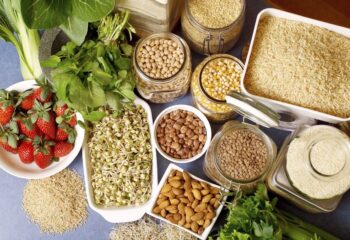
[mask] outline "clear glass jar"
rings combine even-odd
[[[235,44],[239,38],[244,24],[245,18],[246,4],[245,0],[241,0],[241,5],[242,5],[240,13],[236,19],[232,23],[225,27],[221,28],[209,28],[202,25],[195,19],[190,10],[188,1],[185,1],[185,5],[183,13],[181,17],[181,24],[183,36],[189,45],[191,49],[199,53],[209,55],[217,53],[224,53],[231,49]]]
[[[165,103],[173,101],[181,97],[186,94],[189,88],[192,70],[191,59],[191,55],[190,50],[187,44],[183,39],[176,35],[171,33],[160,33],[156,34],[153,34],[147,37],[140,39],[136,46],[135,51],[133,58],[133,62],[134,68],[136,75],[136,87],[141,96],[145,99],[152,102],[157,103]],[[177,73],[170,77],[165,79],[158,79],[152,78],[146,75],[141,69],[137,61],[137,57],[142,45],[146,41],[153,39],[169,39],[175,41],[182,50],[184,54],[184,60],[181,67]]]
[[[311,162],[313,157],[312,152],[313,146],[320,146],[316,143],[321,143],[325,145],[325,141],[332,139],[328,134],[324,134],[319,138],[315,139],[311,138],[311,142],[303,147],[304,151],[299,157],[293,157],[294,159],[305,158],[305,164],[299,166],[303,168],[293,171],[298,174],[302,172],[302,176],[305,174],[312,174],[317,179],[321,179],[326,183],[325,186],[340,178],[347,177],[349,182],[348,186],[346,182],[341,183],[341,191],[337,190],[336,195],[331,187],[326,194],[328,197],[335,196],[329,199],[313,199],[299,191],[294,185],[301,189],[305,184],[310,184],[309,180],[304,184],[302,182],[296,185],[297,181],[291,182],[290,176],[287,172],[287,156],[290,144],[294,140],[301,142],[299,134],[306,129],[320,126],[313,126],[317,123],[314,119],[308,118],[289,112],[275,112],[265,105],[251,98],[239,93],[234,93],[226,95],[226,100],[236,111],[246,118],[266,127],[272,127],[292,131],[291,135],[287,137],[276,158],[266,178],[270,190],[292,202],[292,203],[305,210],[314,213],[326,213],[335,210],[339,203],[342,197],[341,192],[350,188],[350,157],[345,157],[347,164],[343,166],[337,166],[336,171],[330,172],[328,168],[321,167]],[[348,139],[346,144],[339,151],[344,151],[343,156],[350,156],[350,140]],[[335,139],[348,138],[345,133],[341,133]],[[323,154],[317,153],[322,156],[334,154],[326,149]],[[339,130],[333,127],[327,126],[335,131],[339,134]],[[322,159],[326,163],[329,157]],[[339,188],[336,183],[333,188]],[[310,188],[311,192],[315,188]],[[326,188],[322,188],[323,193]]]
[[[153,33],[166,32],[171,32],[180,18],[181,14],[183,10],[185,0],[117,0],[116,8],[120,10],[126,10],[130,11],[131,15],[130,22],[136,30],[136,34],[141,37],[145,37]]]
[[[202,80],[202,76],[203,70],[207,65],[209,63],[214,60],[221,58],[229,59],[236,63],[238,67],[240,67],[243,73],[243,63],[238,59],[230,55],[224,54],[215,54],[204,59],[195,69],[192,75],[191,86],[191,92],[194,106],[200,110],[210,121],[217,122],[222,122],[235,117],[236,113],[229,104],[227,104],[225,100],[221,100],[215,99],[208,94],[203,86]]]
[[[314,199],[299,191],[292,183],[286,167],[287,161],[287,155],[289,147],[292,141],[300,137],[300,134],[311,127],[322,127],[322,125],[318,125],[316,126],[305,126],[296,131],[286,138],[267,178],[267,182],[269,187],[272,191],[285,198],[300,208],[311,213],[326,213],[334,211],[337,207],[341,200],[343,193],[334,196],[328,199]],[[320,173],[320,172],[313,164],[311,160],[311,152],[313,147],[325,140],[330,141],[334,137],[327,135],[320,137],[311,138],[310,142],[305,145],[305,150],[303,153],[304,165],[305,174],[309,174],[328,185],[333,184],[339,185],[335,181],[345,177],[349,179],[349,188],[350,186],[350,158],[344,162],[344,165],[339,168],[340,170],[331,174]],[[350,141],[346,135],[338,129],[334,128],[334,132],[340,134],[339,137],[333,139],[339,144],[343,146],[342,151],[344,150],[344,156],[349,156],[350,148]],[[344,138],[347,143],[343,144],[337,142]],[[329,171],[328,167],[326,170]],[[334,127],[326,126],[332,128]]]
[[[233,190],[237,190],[239,188],[248,191],[254,188],[258,182],[264,181],[266,176],[269,171],[276,156],[276,146],[272,139],[263,132],[257,126],[246,123],[241,123],[237,121],[229,121],[222,126],[222,127],[214,137],[206,154],[203,167],[204,172],[208,177],[222,186],[227,189]],[[264,143],[267,149],[267,160],[264,168],[258,176],[252,179],[242,180],[234,179],[226,174],[224,170],[221,168],[220,163],[218,151],[218,147],[222,139],[229,134],[238,130],[247,130],[259,136]]]

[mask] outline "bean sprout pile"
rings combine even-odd
[[[124,111],[121,115],[115,118],[110,110],[104,110],[107,114],[100,122],[94,123],[90,135],[90,140],[88,144],[91,161],[90,163],[91,169],[91,182],[93,190],[95,203],[98,205],[109,206],[120,206],[139,205],[145,203],[150,197],[151,191],[152,149],[150,141],[150,131],[147,119],[147,114],[141,106],[138,105]]]

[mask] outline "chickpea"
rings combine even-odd
[[[142,71],[148,76],[153,78],[162,79],[168,78],[173,76],[178,73],[182,66],[184,62],[184,52],[182,48],[173,40],[161,39],[152,39],[147,41],[141,46],[140,50],[137,54],[137,60],[139,64]],[[141,64],[146,63],[148,64]]]

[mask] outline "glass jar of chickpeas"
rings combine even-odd
[[[243,63],[238,59],[230,55],[224,54],[217,54],[206,58],[197,66],[192,75],[191,86],[191,91],[194,105],[203,113],[205,114],[210,121],[218,122],[222,122],[233,118],[236,114],[232,107],[226,103],[225,98],[226,94],[231,91],[240,92],[240,81],[243,70]]]
[[[224,53],[233,47],[239,38],[244,24],[245,19],[246,1],[244,0],[222,0],[213,2],[212,0],[187,0],[181,18],[181,25],[184,38],[188,43],[192,50],[202,54],[209,55],[219,53]]]
[[[157,34],[153,34],[145,38],[143,38],[137,43],[133,60],[134,69],[136,74],[136,88],[142,97],[147,100],[156,103],[165,103],[173,101],[186,94],[190,85],[191,73],[192,73],[191,58],[190,50],[187,44],[183,39],[176,35],[171,33],[159,33]]]

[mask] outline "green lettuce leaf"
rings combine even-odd
[[[84,21],[91,22],[97,21],[108,14],[112,11],[115,5],[115,1],[107,0],[73,0],[71,1],[72,5],[72,11],[73,15],[79,18]]]

